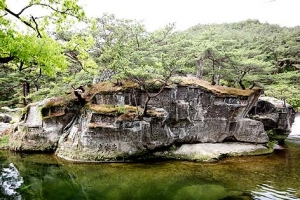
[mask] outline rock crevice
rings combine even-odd
[[[41,151],[50,150],[55,151],[58,156],[69,160],[82,161],[124,161],[149,157],[165,157],[162,155],[169,155],[176,159],[176,150],[182,145],[188,144],[188,146],[198,144],[232,142],[254,144],[267,144],[269,139],[262,122],[247,117],[250,110],[256,103],[261,93],[261,89],[247,90],[241,90],[218,86],[210,86],[203,81],[186,79],[180,84],[174,84],[166,87],[162,93],[149,101],[149,106],[147,116],[141,116],[143,102],[146,100],[146,95],[133,84],[120,87],[102,83],[91,87],[87,95],[87,104],[82,108],[74,106],[77,101],[60,101],[50,100],[31,105],[24,122],[19,125],[18,131],[14,132],[11,137],[11,150],[36,150]],[[30,120],[32,115],[40,115],[40,120]]]

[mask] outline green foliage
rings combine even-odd
[[[248,87],[257,86],[264,87],[265,94],[281,99],[285,100],[295,107],[299,107],[298,95],[300,87],[300,77],[298,72],[300,68],[299,51],[300,53],[299,45],[300,27],[288,28],[260,22],[256,20],[247,20],[240,23],[203,25],[199,24],[179,34],[185,35],[185,39],[189,45],[185,50],[190,56],[190,67],[196,68],[196,75],[201,78],[224,85],[244,88]]]
[[[204,25],[199,24],[185,31],[179,32],[174,32],[174,25],[170,24],[153,32],[148,32],[143,23],[135,20],[118,19],[113,15],[105,14],[100,18],[96,19],[83,30],[69,29],[75,21],[86,20],[84,12],[76,0],[55,1],[51,0],[31,0],[24,9],[28,12],[13,12],[9,7],[8,1],[0,0],[0,62],[0,105],[6,105],[15,106],[21,103],[25,104],[34,101],[49,97],[67,93],[72,86],[89,85],[96,74],[106,73],[120,85],[120,79],[129,79],[139,85],[147,94],[150,99],[156,95],[151,94],[155,88],[157,95],[168,82],[173,75],[181,75],[192,74],[202,79],[208,80],[213,84],[245,88],[257,86],[264,88],[265,94],[285,100],[295,107],[300,107],[299,95],[300,83],[299,71],[300,67],[300,50],[299,46],[300,38],[300,27],[288,28],[260,22],[256,20],[248,20],[237,23],[231,23]],[[40,19],[32,17],[33,13],[29,12],[33,7],[45,10],[46,15]]]
[[[21,62],[27,67],[36,66],[40,67],[43,71],[45,73],[53,76],[57,71],[61,71],[66,69],[68,65],[67,61],[62,53],[61,45],[51,38],[47,37],[42,38],[38,38],[33,35],[25,35],[15,34],[11,36],[0,32],[1,42],[1,52],[2,52],[1,56],[9,55],[15,58],[15,62]],[[12,69],[18,69],[17,65],[12,65]]]
[[[6,135],[0,136],[0,149],[3,148],[7,148],[9,143],[9,135],[8,134]]]
[[[109,69],[114,72],[114,79],[128,79],[138,84],[147,94],[147,99],[144,106],[144,115],[147,108],[147,101],[155,96],[150,95],[149,89],[160,83],[159,94],[166,85],[168,81],[177,69],[183,69],[183,62],[179,59],[181,54],[180,49],[182,48],[178,45],[178,37],[172,34],[174,26],[171,24],[161,29],[151,32],[147,32],[141,23],[133,20],[125,20],[117,19],[112,15],[105,15],[101,18],[97,19],[97,26],[95,30],[94,36],[96,39],[96,43],[94,51],[94,56],[98,56],[97,62],[100,67],[105,70]]]
[[[45,31],[49,28],[55,26],[58,30],[62,25],[65,31],[68,26],[65,24],[71,25],[70,17],[81,20],[84,18],[84,12],[77,4],[77,0],[51,1],[53,0],[32,0],[19,12],[15,12],[3,1],[1,1],[0,14],[0,24],[2,28],[0,32],[0,54],[1,58],[10,57],[14,60],[15,63],[23,62],[24,65],[30,66],[33,64],[43,69],[45,73],[53,75],[56,70],[66,69],[67,63],[62,54],[61,44],[51,38]],[[39,19],[35,18],[34,14],[29,9],[34,8],[44,11],[48,14]],[[29,11],[29,15],[25,11]],[[25,31],[19,31],[20,29]]]
[[[300,107],[300,95],[299,93],[300,87],[298,86],[291,85],[287,83],[286,84],[280,83],[279,84],[275,84],[266,86],[266,90],[265,95],[275,97],[284,101],[285,101],[294,107],[294,108],[299,109]]]
[[[0,72],[1,76],[0,95],[0,105],[18,106],[22,103],[25,105],[31,101],[39,100],[48,96],[62,94],[71,87],[72,82],[76,81],[87,83],[91,83],[91,75],[86,79],[81,80],[83,70],[88,74],[93,74],[96,65],[90,57],[88,53],[89,49],[93,46],[93,39],[88,33],[83,34],[78,31],[71,33],[70,40],[63,41],[53,36],[53,29],[57,32],[64,30],[65,33],[76,22],[87,21],[83,10],[78,4],[78,0],[65,0],[61,1],[45,0],[29,0],[21,10],[16,11],[15,6],[9,1],[0,0],[0,23],[1,27],[0,34]],[[33,9],[37,9],[43,13],[43,17],[37,16]]]

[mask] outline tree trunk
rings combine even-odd
[[[212,62],[212,74],[211,81],[211,85],[215,85],[216,84],[215,79],[215,65],[214,67],[215,64],[213,59]]]
[[[275,56],[275,69],[274,74],[278,74],[279,72],[279,67],[278,64],[279,66],[278,61],[279,63],[278,59],[278,55],[275,53],[274,52]]]
[[[283,107],[286,107],[286,97],[284,97],[283,100]]]
[[[147,95],[147,98],[144,104],[143,114],[141,115],[146,116],[147,112],[147,107],[150,100],[151,99],[150,96]]]
[[[39,87],[38,83],[34,83],[35,89],[37,91],[39,91]]]
[[[201,79],[203,75],[203,61],[204,60],[200,59],[196,61],[197,70],[196,75],[197,78]]]
[[[77,88],[76,89],[72,86],[74,93],[74,94],[78,99],[79,104],[83,107],[86,103],[86,99],[82,96],[85,91],[83,87],[84,86],[81,86]]]
[[[27,105],[27,101],[26,98],[30,92],[30,84],[28,82],[24,82],[23,84],[22,82],[23,92],[23,105],[26,106]]]
[[[238,80],[240,81],[238,82],[242,89],[245,90],[246,89],[242,82],[242,80]]]
[[[242,81],[244,77],[248,72],[249,71],[243,71],[241,76],[238,82],[242,89],[245,90],[246,89],[242,82]]]
[[[221,66],[219,65],[218,69],[219,71],[216,77],[217,81],[216,79],[216,84],[219,85],[220,85],[221,74],[220,76],[220,74]]]

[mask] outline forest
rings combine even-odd
[[[182,31],[176,30],[176,25],[171,23],[160,29],[153,31],[148,31],[142,22],[132,19],[119,19],[110,14],[104,14],[101,18],[89,19],[77,0],[31,0],[22,9],[10,5],[8,0],[0,0],[0,106],[19,107],[50,97],[66,95],[72,91],[72,87],[89,86],[96,81],[109,80],[117,84],[122,84],[122,80],[128,79],[137,83],[145,90],[157,82],[162,87],[175,80],[171,78],[178,76],[193,75],[208,81],[213,85],[221,85],[245,89],[256,87],[264,88],[264,95],[278,98],[288,102],[295,108],[300,108],[300,27],[282,27],[274,24],[262,23],[254,19],[234,23],[212,24],[199,24]]]

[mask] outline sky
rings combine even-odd
[[[249,19],[257,19],[261,22],[266,22],[283,26],[291,27],[300,25],[300,0],[79,0],[84,7],[88,16],[95,17],[101,17],[104,13],[115,14],[117,18],[135,19],[139,21],[143,21],[149,31],[153,31],[169,23],[175,23],[178,30],[183,30],[195,25],[199,24],[231,22],[237,22]]]

